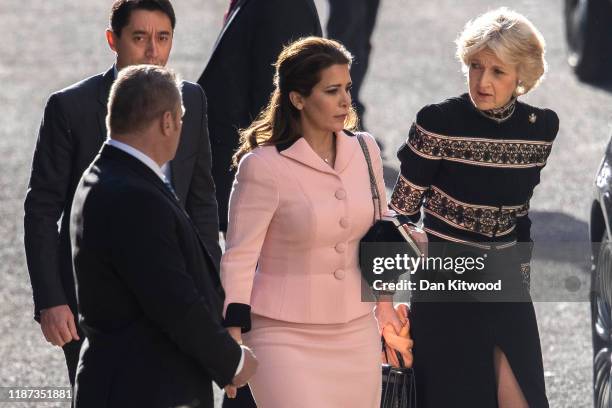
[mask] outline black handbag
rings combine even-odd
[[[371,191],[374,208],[374,218],[372,226],[360,241],[360,254],[359,258],[361,273],[367,283],[371,286],[375,280],[382,280],[386,282],[395,282],[400,274],[407,271],[387,271],[378,274],[373,272],[372,267],[375,258],[383,256],[393,256],[398,253],[406,254],[410,257],[420,257],[422,253],[417,244],[403,226],[407,224],[414,226],[413,223],[403,221],[398,216],[382,215],[382,205],[368,147],[361,134],[356,135],[366,160],[369,174]]]
[[[382,381],[381,408],[417,408],[415,376],[413,369],[405,367],[403,359],[400,353],[396,351],[388,349],[385,342],[384,337],[382,337],[382,345],[384,353],[391,352],[395,352],[401,367],[394,367],[388,364],[382,364]]]

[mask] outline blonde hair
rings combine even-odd
[[[470,59],[479,52],[488,49],[492,51],[500,60],[507,64],[516,65],[518,74],[519,82],[514,95],[522,95],[534,88],[540,83],[547,68],[544,56],[545,52],[545,41],[538,29],[524,16],[507,8],[502,7],[483,14],[467,23],[463,31],[456,40],[457,50],[456,55],[462,64],[463,73],[467,73]]]

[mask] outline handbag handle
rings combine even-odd
[[[359,143],[366,160],[370,181],[370,185],[372,198],[374,209],[374,222],[378,219],[382,218],[382,209],[380,199],[380,194],[372,166],[369,150],[365,141],[362,134],[356,134]],[[376,215],[376,209],[378,209],[378,218]]]

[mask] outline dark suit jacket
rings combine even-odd
[[[34,294],[35,316],[43,309],[67,303],[76,312],[76,304],[71,259],[68,226],[73,195],[77,184],[83,172],[92,161],[107,136],[105,121],[109,91],[114,79],[114,73],[112,68],[104,74],[99,74],[51,95],[45,109],[34,154],[30,181],[25,203],[25,244],[28,267]],[[176,158],[170,163],[174,188],[183,205],[195,223],[217,265],[219,261],[221,252],[218,243],[218,215],[211,170],[210,142],[208,138],[205,95],[199,85],[183,82],[183,101],[186,111],[183,121],[183,129]],[[61,225],[58,233],[58,222],[61,218]]]
[[[233,377],[241,355],[241,349],[221,325],[223,292],[217,271],[191,220],[158,176],[142,162],[117,148],[105,145],[79,183],[75,193],[70,222],[70,233],[79,307],[80,326],[88,337],[82,348],[77,375],[75,396],[76,407],[172,407],[185,404],[206,407],[213,407],[211,379],[223,388]]]
[[[239,0],[218,38],[206,67],[198,81],[205,91],[209,102],[208,113],[213,159],[213,175],[217,189],[220,225],[222,230],[227,230],[227,211],[229,196],[235,172],[230,170],[231,157],[238,146],[238,128],[247,128],[267,103],[273,88],[274,64],[284,45],[305,36],[313,35],[322,36],[322,30],[313,0]]]

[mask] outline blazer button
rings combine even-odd
[[[334,272],[334,277],[338,280],[343,280],[345,277],[345,272],[343,269],[339,269]]]
[[[342,200],[346,198],[346,191],[343,189],[339,189],[335,192],[335,196],[338,200]]]
[[[341,253],[345,252],[346,248],[346,244],[344,243],[339,243],[335,245],[335,248],[336,252]]]
[[[346,217],[342,217],[339,222],[340,226],[343,228],[348,228],[349,224],[348,219]]]

